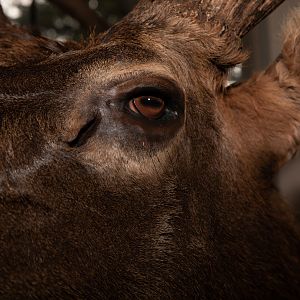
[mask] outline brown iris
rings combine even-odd
[[[160,98],[152,96],[142,96],[132,99],[129,103],[129,109],[136,113],[137,113],[149,119],[157,119],[161,117],[164,114],[165,110],[165,102]]]

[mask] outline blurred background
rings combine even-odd
[[[138,0],[0,0],[3,7],[4,14],[14,22],[30,28],[34,34],[41,34],[50,38],[62,40],[73,39],[78,40],[87,35],[90,29],[100,32],[108,28],[129,12]],[[281,46],[281,28],[288,16],[295,8],[300,6],[300,0],[287,0],[265,20],[260,24],[249,34],[244,38],[244,43],[251,53],[250,60],[243,65],[236,66],[231,72],[231,82],[245,80],[254,73],[262,70],[274,60],[280,52]],[[300,219],[300,154],[285,166],[275,180],[276,184],[289,203],[297,207],[299,221]]]
[[[99,32],[103,31],[116,22],[131,10],[137,1],[135,0],[0,0],[5,14],[7,16],[16,23],[24,25],[32,29],[33,32],[44,35],[48,37],[62,40],[69,39],[79,39],[82,35],[86,35],[90,29],[94,29]]]

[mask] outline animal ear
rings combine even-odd
[[[208,50],[205,54],[208,60],[225,67],[230,67],[245,60],[247,56],[241,51],[241,38],[285,0],[278,0],[253,1],[245,0],[141,0],[130,14],[118,25],[110,30],[111,33],[122,26],[127,27],[124,22],[136,31],[145,31],[148,35],[152,32],[159,33],[163,38],[163,43],[175,36],[178,42],[187,46],[197,40],[199,47],[204,48],[207,46]],[[187,48],[184,52],[189,53]]]
[[[299,149],[300,143],[300,10],[291,16],[285,30],[284,45],[281,53],[273,64],[264,72],[252,78],[247,82],[236,87],[229,88],[225,97],[226,106],[229,110],[230,122],[237,142],[246,154],[253,162],[263,157],[275,171],[282,165],[288,161]]]

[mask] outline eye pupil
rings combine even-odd
[[[158,98],[150,97],[141,97],[140,101],[139,99],[140,104],[145,106],[149,106],[153,108],[161,108],[164,104],[163,100]]]
[[[157,119],[161,117],[165,111],[165,102],[161,98],[150,96],[143,96],[135,98],[134,99],[130,101],[129,106],[130,109],[136,113],[140,114],[145,117],[149,119]]]

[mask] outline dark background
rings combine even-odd
[[[27,26],[36,34],[41,34],[52,38],[61,40],[72,39],[80,39],[87,36],[91,28],[97,32],[103,31],[116,22],[131,10],[138,0],[26,0],[0,0],[3,7],[4,12],[13,22]],[[275,59],[280,52],[281,44],[281,28],[288,16],[295,8],[300,6],[299,0],[287,0],[265,20],[260,24],[249,34],[244,38],[244,43],[251,52],[250,60],[242,66],[238,66],[231,71],[231,81],[245,80],[255,72],[262,70]],[[284,196],[288,199],[289,203],[293,203],[300,207],[300,155],[284,167],[275,181]]]

